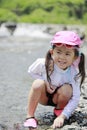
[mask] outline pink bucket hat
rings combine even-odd
[[[70,45],[75,46],[76,45],[80,46],[80,45],[82,42],[79,36],[77,36],[79,35],[72,31],[60,31],[56,33],[53,38],[51,42],[52,46],[53,45],[56,43],[61,43]]]

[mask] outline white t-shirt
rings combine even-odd
[[[71,115],[73,111],[74,111],[77,106],[79,102],[80,96],[80,85],[79,81],[75,80],[75,77],[78,72],[77,71],[74,65],[71,65],[71,67],[69,67],[65,70],[63,70],[59,68],[58,67],[55,63],[54,66],[54,70],[50,77],[51,79],[51,84],[55,87],[59,87],[65,83],[67,83],[71,84],[73,89],[73,93],[72,97],[69,101],[67,105],[65,107],[62,113],[63,114],[67,117],[67,120]],[[40,58],[38,59],[29,67],[28,71],[31,76],[36,79],[41,79],[47,81],[46,71],[45,66],[45,60],[44,58]]]

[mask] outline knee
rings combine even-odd
[[[58,93],[58,94],[62,96],[60,97],[64,100],[68,101],[72,96],[73,90],[72,91],[72,86],[68,84],[64,84],[60,89]]]
[[[34,81],[32,85],[32,89],[36,91],[37,90],[39,90],[43,88],[44,84],[45,84],[43,80],[39,79],[38,79]]]

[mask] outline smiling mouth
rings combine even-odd
[[[65,62],[59,61],[57,62],[61,65],[65,65],[67,63]]]

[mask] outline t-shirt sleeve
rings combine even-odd
[[[68,103],[65,107],[62,113],[68,118],[66,119],[68,119],[77,107],[79,103],[80,97],[80,84],[79,80],[75,80],[76,73],[74,69],[72,69],[72,76],[73,74],[72,78],[71,83],[73,91],[72,97],[71,98]]]
[[[45,60],[41,58],[37,59],[28,69],[28,73],[35,79],[43,79],[42,75],[43,67]]]
[[[68,103],[64,109],[62,113],[67,117],[67,120],[69,118],[76,108],[78,106],[80,98],[80,90],[79,83],[74,81],[73,80],[72,86],[73,90],[73,94],[71,98]]]

